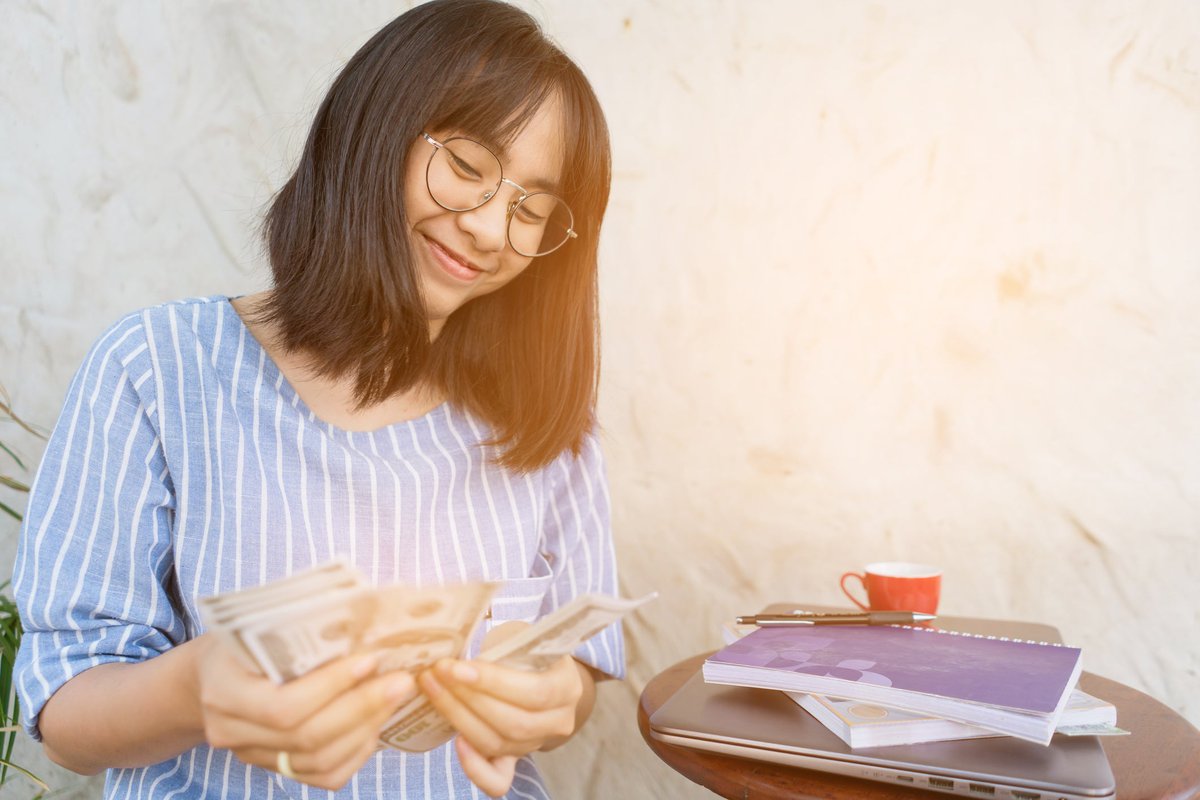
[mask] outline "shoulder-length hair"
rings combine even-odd
[[[317,113],[295,172],[274,197],[261,224],[275,285],[258,318],[275,326],[284,349],[305,354],[318,374],[332,378],[352,376],[359,408],[376,404],[423,381],[445,393],[447,399],[488,422],[499,450],[498,463],[523,472],[540,468],[567,449],[577,453],[594,420],[599,364],[597,264],[599,235],[611,180],[609,133],[599,103],[585,76],[524,11],[494,0],[436,0],[409,10],[382,29],[355,54],[334,81]],[[512,142],[544,101],[555,96],[563,108],[566,148],[561,194],[574,212],[577,238],[550,255],[534,258],[524,271],[501,289],[473,300],[454,312],[432,343],[411,250],[403,187],[411,145],[424,130],[449,130],[503,146]]]

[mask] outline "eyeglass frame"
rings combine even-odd
[[[517,183],[503,175],[503,165],[498,156],[486,145],[466,137],[452,137],[445,143],[437,141],[427,132],[422,132],[421,137],[435,148],[425,167],[426,186],[430,196],[439,207],[454,213],[463,213],[476,210],[490,201],[498,192],[501,185],[507,184],[517,190],[520,196],[509,203],[506,212],[505,238],[507,243],[517,254],[527,258],[543,257],[556,251],[573,239],[578,239],[578,234],[574,229],[574,213],[566,201],[551,192],[530,192]],[[446,206],[435,196],[430,183],[429,173],[433,160],[439,151],[446,148],[448,143],[457,140],[469,142],[482,148],[491,154],[500,168],[500,180],[495,189],[487,192],[481,202],[469,208],[457,209]],[[510,230],[512,218],[518,206],[528,198],[537,194],[547,194],[559,201],[568,212],[571,224],[566,228],[566,237],[557,245],[544,253],[529,255],[522,253],[513,245]]]

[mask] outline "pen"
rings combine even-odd
[[[878,611],[859,613],[814,613],[797,611],[783,614],[765,614],[742,616],[736,617],[736,625],[755,625],[764,627],[777,626],[822,625],[873,625],[912,624],[936,619],[936,615],[918,612],[904,611]]]

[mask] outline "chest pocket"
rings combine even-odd
[[[539,552],[535,557],[530,576],[505,580],[493,596],[485,615],[484,625],[477,627],[468,645],[466,657],[473,658],[480,652],[485,634],[493,628],[506,622],[520,620],[532,623],[536,620],[553,579],[549,561]]]
[[[487,629],[508,621],[519,620],[534,622],[539,614],[553,578],[550,564],[539,551],[535,557],[529,577],[506,580],[493,596],[487,615]]]

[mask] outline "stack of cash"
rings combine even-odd
[[[368,586],[359,572],[343,562],[334,562],[266,585],[200,599],[199,610],[206,627],[227,638],[246,667],[279,683],[298,677],[334,659],[353,654],[375,653],[380,659],[379,673],[397,670],[418,671],[445,657],[457,657],[464,651],[471,632],[482,616],[498,584],[485,583],[416,587],[398,585],[379,588]]]
[[[379,673],[402,670],[416,674],[441,659],[463,656],[472,632],[482,618],[499,584],[484,582],[435,586],[370,586],[354,568],[343,562],[333,562],[268,584],[244,590],[201,598],[197,607],[207,628],[228,640],[246,667],[278,683],[296,678],[332,660],[349,655],[373,653],[380,658]],[[653,593],[638,600],[625,600],[599,595],[583,595],[524,630],[480,654],[479,658],[523,669],[540,670],[572,652],[585,641],[654,597]],[[423,696],[418,696],[389,719],[380,734],[380,745],[412,752],[424,752],[449,740],[455,732]]]

